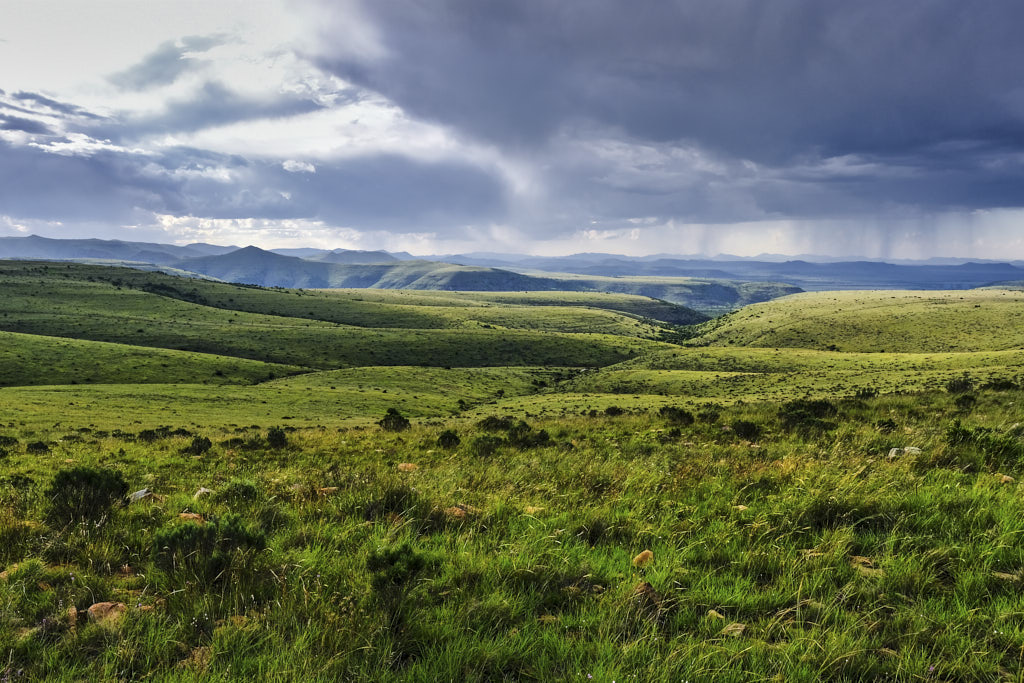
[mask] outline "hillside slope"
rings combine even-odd
[[[958,291],[855,291],[804,293],[750,306],[704,324],[700,335],[690,342],[695,345],[766,347],[788,347],[856,352],[941,352],[1015,349],[1024,346],[1024,292],[996,289],[979,289]]]

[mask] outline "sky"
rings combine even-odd
[[[479,251],[552,255],[587,252],[631,254],[811,254],[881,258],[1024,258],[1024,4],[1016,0],[677,0],[660,2],[519,0],[6,0],[0,3],[0,234],[293,247],[405,250],[419,255]]]

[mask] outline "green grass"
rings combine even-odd
[[[803,293],[751,306],[704,324],[702,334],[691,342],[698,345],[827,349],[849,352],[892,352],[901,353],[1002,350],[1024,347],[1024,293],[1010,290],[976,289],[939,292],[901,291],[855,291]]]
[[[310,428],[289,432],[285,448],[268,447],[265,429],[206,429],[214,448],[198,458],[182,452],[193,436],[169,436],[152,441],[86,431],[24,433],[15,426],[2,432],[19,440],[3,462],[0,531],[6,576],[0,583],[0,643],[8,671],[49,680],[97,678],[352,680],[636,680],[1016,680],[1024,629],[1018,574],[1024,559],[1018,536],[1024,520],[1024,496],[985,465],[963,469],[973,454],[946,439],[946,427],[961,415],[944,393],[839,403],[835,430],[801,435],[783,429],[771,405],[725,409],[716,423],[698,422],[670,435],[669,423],[650,415],[533,421],[551,435],[551,445],[522,450],[501,444],[490,457],[475,454],[476,426],[454,423],[463,443],[452,451],[436,446],[442,425],[390,434],[371,429]],[[135,491],[145,486],[162,497],[113,509],[103,523],[63,527],[47,520],[45,492],[55,470],[80,466],[113,467]],[[201,514],[209,524],[240,524],[218,552],[172,565],[164,548],[191,546],[180,511]],[[982,393],[969,424],[1006,432],[1024,394]],[[129,610],[116,626],[68,622],[67,611],[102,600],[124,601]],[[726,429],[741,417],[765,429],[755,446]],[[51,441],[50,453],[27,453],[29,439]],[[921,454],[887,458],[890,448],[921,447]],[[654,561],[639,569],[630,560],[646,548]],[[884,417],[898,426],[886,433],[873,425]],[[737,637],[722,633],[728,624],[744,625]],[[999,472],[1024,475],[1017,460]],[[402,461],[419,465],[413,472],[398,471]],[[200,486],[215,492],[194,501]]]
[[[252,384],[274,376],[281,376],[304,372],[303,368],[214,355],[45,336],[0,332],[0,386],[17,386],[45,384],[186,384]]]
[[[662,305],[611,295],[267,290],[96,267],[0,263],[0,330],[1,382],[0,412],[0,680],[759,681],[1020,681],[1024,634],[1024,435],[1019,293],[1001,292],[817,294],[757,305],[708,324],[689,348],[653,341],[664,333],[641,310]],[[107,599],[127,609],[116,623],[91,623],[84,610]],[[393,409],[410,419],[410,428],[387,432],[378,422]],[[122,505],[123,489],[154,494]],[[632,562],[645,549],[654,559],[642,567]]]

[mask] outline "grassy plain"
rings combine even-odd
[[[659,328],[642,310],[663,305],[607,295],[495,294],[276,291],[99,269],[71,273],[0,264],[0,330],[0,401],[0,677],[4,680],[755,681],[1022,681],[1024,644],[1024,421],[1019,292],[846,293],[795,297],[749,308],[689,333]],[[107,601],[124,605],[116,618],[89,616],[89,607]],[[694,338],[687,347],[653,341],[664,332]],[[412,420],[377,423],[392,408]],[[213,355],[175,349],[203,344]]]

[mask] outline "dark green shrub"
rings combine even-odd
[[[58,471],[45,495],[49,502],[48,518],[53,523],[62,525],[81,520],[99,520],[109,513],[112,507],[123,500],[128,491],[128,485],[122,474],[116,470],[83,466]]]
[[[262,550],[266,544],[265,533],[246,525],[239,514],[229,513],[219,518],[212,518],[204,524],[184,524],[158,530],[154,536],[154,561],[157,567],[169,572],[186,571],[208,581],[220,577],[231,562],[236,551],[247,549]]]
[[[879,432],[885,434],[891,433],[897,429],[897,425],[895,421],[889,418],[875,421],[874,425]]]
[[[452,449],[457,447],[462,441],[455,431],[448,429],[450,430],[444,430],[439,436],[437,442],[438,446],[445,449]]]
[[[499,437],[487,435],[478,435],[471,440],[468,447],[470,454],[479,457],[489,457],[495,453],[501,446],[505,444],[505,441]]]
[[[685,426],[691,425],[695,422],[695,418],[693,414],[686,410],[675,406],[663,406],[659,411],[659,416],[676,425]]]
[[[410,428],[411,424],[409,420],[400,414],[398,410],[394,408],[388,408],[386,414],[378,423],[381,428],[386,431],[390,431],[394,432],[403,431]]]
[[[480,429],[487,431],[507,431],[515,425],[515,420],[509,416],[500,417],[494,416],[488,416],[478,422],[476,426]]]
[[[403,484],[386,488],[381,494],[363,505],[362,510],[364,518],[371,521],[381,519],[391,515],[397,515],[408,514],[417,515],[425,511],[428,507],[423,501],[418,493],[407,485]]]
[[[998,378],[990,380],[981,386],[981,389],[997,391],[1005,391],[1016,390],[1021,388],[1019,384],[1013,380],[1006,378]]]
[[[234,478],[226,483],[218,492],[216,495],[217,500],[233,503],[254,501],[260,499],[260,492],[256,483],[250,480]]]
[[[266,441],[269,446],[274,449],[281,449],[287,447],[288,443],[288,439],[284,430],[279,427],[272,427],[267,431]]]
[[[49,444],[42,441],[36,441],[34,442],[30,442],[26,447],[26,451],[31,454],[44,454],[50,452]]]
[[[973,381],[966,373],[963,376],[949,380],[946,384],[946,390],[950,393],[966,393],[970,391],[975,387]]]
[[[202,436],[195,436],[189,446],[188,446],[182,450],[183,453],[193,455],[201,455],[212,449],[212,443],[209,438]]]
[[[524,421],[520,421],[508,431],[507,443],[515,447],[521,449],[525,449],[545,446],[550,444],[550,435],[544,430],[535,431],[529,424]]]
[[[712,407],[708,407],[698,412],[696,417],[702,422],[708,424],[716,424],[720,418],[720,412],[716,409]]]
[[[9,448],[13,448],[18,446],[19,442],[17,438],[9,436],[4,435],[0,435],[0,447]]]
[[[876,397],[879,393],[877,388],[871,387],[863,387],[858,389],[855,393],[855,398],[863,400]]]
[[[396,547],[371,551],[366,562],[366,567],[371,575],[371,584],[376,591],[383,593],[390,593],[403,590],[423,571],[436,565],[436,560],[428,554],[417,552],[408,541]]]
[[[616,406],[608,406],[604,412],[606,416],[612,417],[621,416],[626,412],[620,407]]]
[[[809,400],[801,399],[784,404],[779,410],[778,416],[783,427],[788,430],[801,432],[826,431],[836,428],[836,423],[823,419],[837,415],[838,408],[829,400]]]
[[[965,412],[969,412],[975,407],[977,400],[975,396],[971,394],[961,394],[953,401],[958,410]]]
[[[751,441],[756,440],[761,433],[761,427],[752,422],[743,420],[735,420],[731,425],[732,432],[739,437]]]

